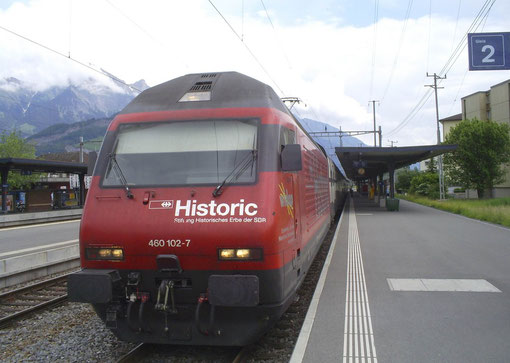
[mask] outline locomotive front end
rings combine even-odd
[[[254,342],[278,319],[291,302],[295,281],[290,244],[281,234],[294,235],[295,223],[285,188],[289,188],[278,171],[279,129],[275,115],[284,114],[267,106],[268,87],[245,76],[229,73],[212,76],[196,75],[186,76],[146,91],[113,120],[103,142],[84,209],[80,233],[81,263],[83,270],[70,276],[68,287],[70,301],[90,303],[107,326],[122,340],[166,344],[232,345],[242,346]],[[201,87],[204,79],[216,78],[216,89],[227,91],[205,97]],[[259,107],[246,107],[246,93],[252,103],[258,93],[262,98]],[[164,104],[165,97],[173,98],[173,103]],[[238,107],[232,107],[239,98]]]
[[[236,345],[246,344],[236,327],[228,327],[228,322],[246,320],[246,316],[237,316],[236,309],[258,306],[261,298],[258,270],[263,267],[272,252],[262,244],[267,217],[258,191],[254,187],[257,181],[257,120],[202,120],[190,121],[122,124],[111,136],[112,149],[103,151],[98,166],[99,184],[94,196],[87,201],[80,238],[83,271],[72,276],[70,282],[70,299],[93,303],[100,316],[122,339],[161,342],[175,341],[225,344],[223,338]],[[230,316],[224,316],[226,307]]]

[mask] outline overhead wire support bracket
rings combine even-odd
[[[285,103],[287,102],[291,103],[289,110],[292,110],[293,106],[297,103],[298,104],[304,103],[303,102],[300,98],[296,97],[283,97],[282,96],[281,101]],[[306,108],[306,103],[305,106]]]

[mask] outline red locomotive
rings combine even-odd
[[[319,146],[315,144],[269,86],[236,72],[185,75],[144,91],[116,116],[109,127],[95,167],[83,214],[80,233],[81,271],[71,275],[68,284],[70,301],[91,303],[105,324],[122,340],[165,344],[246,345],[258,339],[286,310],[305,275],[328,229],[334,211],[340,202],[338,171]]]

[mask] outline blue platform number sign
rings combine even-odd
[[[468,34],[469,70],[473,71],[480,70],[503,70],[510,69],[510,32],[505,32],[503,33],[474,33]]]

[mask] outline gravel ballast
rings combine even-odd
[[[29,361],[46,362],[114,362],[120,357],[136,346],[136,344],[119,341],[103,324],[89,304],[73,303],[66,303],[62,306],[32,316],[0,330],[0,362],[25,362]]]

